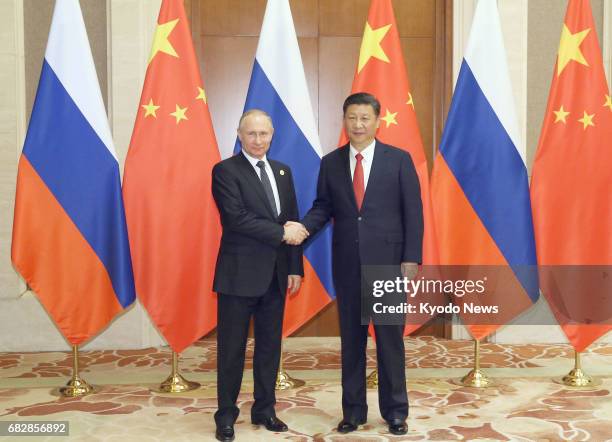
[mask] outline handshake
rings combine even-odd
[[[290,245],[299,245],[309,236],[309,232],[306,229],[301,223],[293,221],[287,221],[284,225],[284,230],[283,241]]]

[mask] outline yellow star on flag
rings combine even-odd
[[[593,122],[593,117],[594,119],[595,114],[590,114],[592,115],[587,114],[584,110],[583,117],[583,118],[577,120],[583,124],[583,128],[585,131],[588,126],[596,126]]]
[[[589,66],[580,49],[580,46],[590,31],[590,27],[584,30],[573,34],[569,31],[568,27],[564,23],[559,47],[557,65],[557,77],[561,74],[570,61],[575,61],[586,66]]]
[[[152,99],[150,99],[148,104],[141,105],[141,107],[145,110],[145,114],[144,117],[152,116],[156,118],[157,117],[156,112],[160,107],[160,106],[154,104]]]
[[[554,122],[556,123],[561,122],[565,124],[567,123],[566,120],[567,116],[571,113],[566,111],[565,112],[563,105],[561,105],[560,109],[556,111],[553,111],[556,117]]]
[[[173,31],[179,20],[180,19],[176,19],[166,23],[158,24],[155,33],[151,52],[148,63],[150,63],[157,53],[162,52],[167,54],[178,58],[178,55],[168,39],[171,32]]]
[[[207,103],[207,99],[206,96],[205,91],[203,88],[199,87],[197,87],[198,91],[198,95],[196,98],[196,100],[200,99],[205,103]]]
[[[612,97],[610,95],[606,95],[606,101],[603,106],[606,107],[608,107],[612,112]]]
[[[186,115],[187,107],[183,108],[181,108],[177,103],[175,112],[169,114],[172,116],[176,118],[176,124],[178,125],[181,120],[186,120],[188,119]]]
[[[388,110],[390,109],[386,109],[386,114],[385,116],[381,118],[386,124],[386,129],[387,127],[388,129],[391,124],[398,124],[395,118],[398,112],[392,113]]]
[[[409,91],[408,96],[408,101],[405,103],[413,107],[413,109],[415,108],[412,95]]]
[[[369,60],[369,59],[373,57],[385,62],[389,63],[390,61],[381,46],[381,43],[391,26],[391,24],[375,29],[371,28],[370,24],[366,22],[363,39],[361,45],[358,66],[358,73],[360,73],[363,68]]]

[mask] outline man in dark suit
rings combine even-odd
[[[312,236],[321,230],[330,219],[334,219],[332,254],[333,277],[337,296],[342,348],[342,397],[343,419],[338,426],[338,432],[345,433],[353,431],[367,420],[366,386],[366,349],[368,326],[361,323],[361,265],[397,265],[405,277],[413,278],[421,261],[423,228],[422,207],[418,177],[410,155],[404,151],[377,141],[375,135],[379,125],[380,104],[374,96],[362,92],[348,96],[343,107],[343,123],[350,142],[323,157],[320,167],[316,201],[301,222]],[[407,432],[408,401],[406,388],[403,325],[375,325],[379,388],[379,405],[382,416],[387,422],[391,433],[401,435]]]
[[[250,318],[254,317],[255,350],[253,363],[254,383],[254,403],[251,410],[251,422],[257,425],[263,424],[268,430],[278,432],[287,431],[287,427],[275,414],[275,384],[280,362],[282,323],[286,291],[294,292],[298,290],[303,276],[302,247],[295,245],[308,235],[301,226],[283,226],[287,221],[299,219],[291,171],[286,165],[266,158],[273,133],[272,121],[264,111],[254,109],[244,113],[239,122],[238,137],[242,146],[242,152],[217,164],[213,169],[212,186],[213,195],[220,213],[223,231],[215,272],[214,289],[218,294],[217,367],[218,410],[215,415],[217,440],[230,441],[234,439],[234,424],[240,412],[235,403],[240,390],[244,366],[246,344]]]

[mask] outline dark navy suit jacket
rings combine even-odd
[[[275,217],[259,177],[242,152],[215,165],[212,175],[212,192],[220,213],[223,230],[214,279],[214,290],[219,293],[241,296],[260,296],[268,290],[273,277],[277,277],[280,291],[284,294],[287,288],[288,274],[303,275],[302,246],[290,246],[282,242],[283,234],[283,224],[289,220],[298,220],[298,209],[291,171],[288,166],[268,158],[277,184],[281,209],[278,217]]]
[[[344,287],[353,287],[360,282],[344,280],[355,276],[353,271],[348,271],[347,266],[354,265],[356,255],[361,265],[398,265],[402,262],[422,262],[423,219],[419,180],[410,155],[405,151],[377,141],[362,207],[358,210],[353,190],[349,159],[350,149],[348,144],[333,151],[322,158],[318,180],[317,195],[312,207],[302,220],[312,237],[332,218],[334,223],[333,228],[332,260],[334,280],[337,289]]]

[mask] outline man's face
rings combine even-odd
[[[251,156],[255,158],[262,159],[269,149],[273,133],[273,128],[268,118],[264,115],[255,113],[244,118],[238,130],[238,137],[244,150]]]
[[[376,115],[372,106],[368,104],[354,104],[347,107],[343,120],[344,127],[347,134],[352,145],[359,150],[364,148],[371,144],[374,139],[380,123],[379,117]]]

